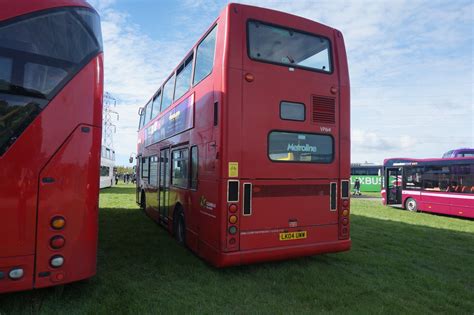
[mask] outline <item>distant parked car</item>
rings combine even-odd
[[[457,149],[451,150],[443,154],[442,158],[446,158],[463,157],[474,157],[474,148],[461,148]]]

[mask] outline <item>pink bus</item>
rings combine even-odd
[[[417,159],[395,158],[384,160],[382,187],[382,201],[384,205],[399,205],[410,211],[422,211],[469,218],[474,218],[474,158],[464,158],[426,159]]]

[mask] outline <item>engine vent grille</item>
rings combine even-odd
[[[314,123],[335,124],[336,115],[335,114],[335,100],[334,98],[312,95],[312,122]]]

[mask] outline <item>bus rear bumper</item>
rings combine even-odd
[[[295,246],[290,246],[270,248],[252,250],[240,251],[229,253],[223,253],[220,255],[216,264],[217,267],[223,267],[241,265],[263,262],[270,261],[284,260],[293,258],[317,255],[320,254],[341,252],[350,250],[352,242],[349,238],[348,240],[341,240],[333,242],[318,243]]]
[[[33,288],[34,264],[34,254],[29,256],[22,256],[8,257],[0,258],[0,294],[3,293],[19,291],[25,290],[29,290]],[[18,279],[14,279],[10,278],[10,271],[17,270],[16,274],[22,273],[22,276]]]

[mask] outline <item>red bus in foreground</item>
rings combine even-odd
[[[383,205],[401,205],[409,211],[422,211],[469,218],[474,218],[474,158],[418,159],[393,158],[384,161],[382,195]]]
[[[163,226],[190,249],[215,266],[226,266],[349,250],[351,245],[349,233],[350,121],[348,68],[342,34],[337,30],[303,18],[271,10],[238,4],[229,4],[141,111],[137,155],[137,199],[148,215]]]
[[[0,0],[0,224],[0,293],[62,284],[91,277],[96,271],[97,221],[101,140],[103,81],[102,43],[99,16],[85,1],[73,0],[58,0],[52,1]]]

